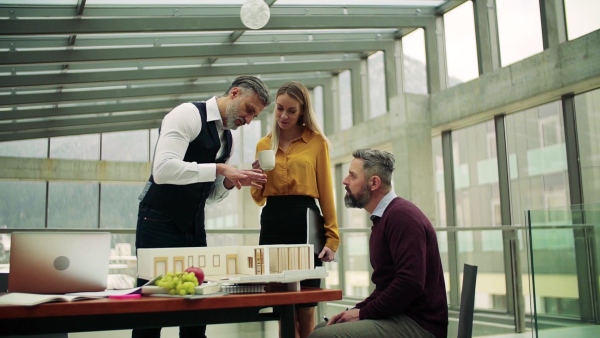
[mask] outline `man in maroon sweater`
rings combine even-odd
[[[374,337],[399,338],[443,338],[447,337],[448,313],[444,276],[435,231],[427,217],[412,203],[396,195],[392,190],[391,183],[395,160],[391,153],[383,151],[366,149],[354,151],[348,175],[343,181],[346,190],[345,203],[347,207],[363,208],[370,213],[373,224],[370,239],[370,260],[373,270],[371,278],[376,287],[371,295],[351,309],[335,315],[325,323],[319,324],[309,338],[333,337],[338,338],[370,338]]]

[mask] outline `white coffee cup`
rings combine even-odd
[[[274,150],[262,150],[264,151],[259,151],[257,155],[258,156],[258,160],[261,168],[266,171],[271,170],[275,167],[275,154]]]

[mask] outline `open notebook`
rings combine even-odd
[[[42,232],[12,232],[8,284],[8,292],[52,294],[83,292],[104,291],[107,286],[111,240],[111,234],[107,232],[57,232],[46,231]]]

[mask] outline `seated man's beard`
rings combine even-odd
[[[358,193],[356,197],[353,197],[350,192],[347,191],[346,196],[345,194],[344,200],[346,207],[353,208],[364,208],[370,199],[371,197],[371,193],[366,184]]]

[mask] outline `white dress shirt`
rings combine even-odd
[[[223,186],[224,176],[216,176],[216,163],[200,163],[182,161],[190,143],[200,134],[202,127],[202,121],[197,107],[192,103],[185,103],[176,107],[165,116],[162,122],[159,139],[156,146],[152,170],[154,181],[158,184],[165,184],[184,185],[201,182],[215,182],[215,187],[207,200],[207,204],[213,204],[225,198],[230,191]],[[226,147],[223,135],[225,131],[215,97],[206,101],[207,121],[215,121],[221,142],[221,147],[217,154],[217,158],[222,155]]]

